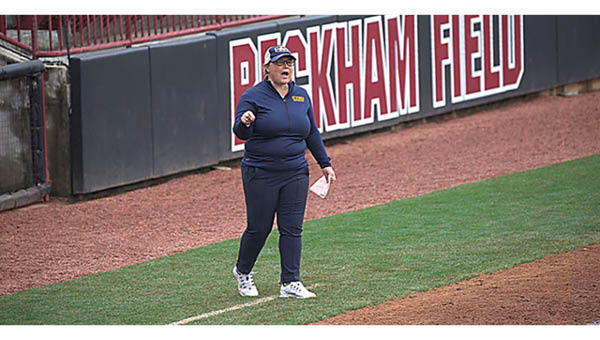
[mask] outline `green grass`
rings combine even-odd
[[[317,299],[303,300],[279,299],[197,321],[192,324],[219,325],[305,324],[351,310],[511,267],[552,254],[600,242],[600,154],[582,159],[457,187],[362,210],[306,222],[303,237],[302,281],[318,295]],[[193,316],[256,300],[239,296],[231,272],[237,253],[239,238],[112,271],[0,297],[0,324],[85,324],[89,325],[128,324],[167,324]],[[255,267],[255,280],[262,297],[278,294],[279,258],[277,247],[278,233],[273,231]]]

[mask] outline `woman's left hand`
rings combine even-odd
[[[323,175],[326,177],[328,183],[332,182],[331,181],[331,180],[335,181],[336,179],[335,173],[332,167],[330,166],[328,167],[322,168]]]

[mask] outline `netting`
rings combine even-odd
[[[21,77],[19,78],[0,81],[0,194],[12,192],[35,185],[33,179],[31,140],[30,111],[30,81],[29,77]]]

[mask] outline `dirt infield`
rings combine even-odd
[[[322,321],[316,324],[349,325],[501,325],[583,325],[600,320],[600,244],[580,248],[568,253],[551,255],[539,260],[521,265],[511,269],[467,280],[422,293],[412,294],[405,298],[390,301],[373,306],[353,311]]]
[[[338,179],[329,198],[323,201],[310,194],[306,218],[312,219],[418,195],[445,188],[600,153],[600,91],[595,91],[572,97],[534,97],[463,117],[347,139],[328,146]],[[56,201],[0,213],[0,295],[67,280],[140,262],[240,236],[244,228],[245,214],[239,168],[219,170],[177,178],[162,184],[109,197],[73,204]],[[342,315],[322,322],[334,324],[583,324],[600,320],[600,247],[588,246],[570,253],[555,255],[512,269]],[[310,155],[312,183],[320,172]]]

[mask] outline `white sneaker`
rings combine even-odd
[[[283,285],[282,283],[280,290],[280,297],[283,298],[293,297],[294,298],[315,298],[317,295],[307,290],[300,281],[296,281]]]
[[[258,296],[259,294],[257,289],[253,281],[253,273],[245,274],[239,273],[236,266],[234,265],[233,274],[237,281],[239,294],[242,296]]]

